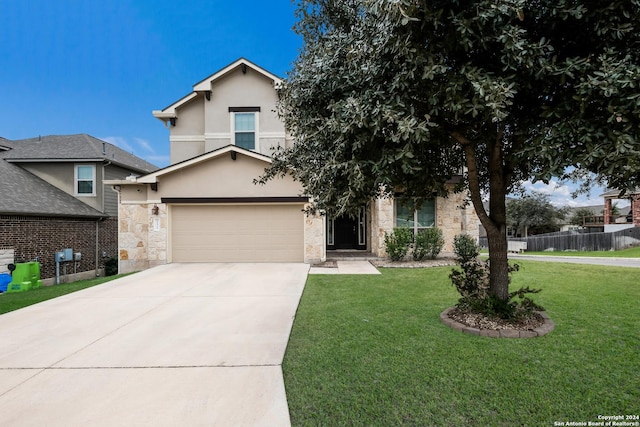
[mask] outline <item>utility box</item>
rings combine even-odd
[[[73,250],[69,248],[61,250],[55,253],[55,261],[56,263],[63,262],[73,261],[74,257]]]
[[[81,261],[81,253],[79,252],[75,253],[74,254],[74,261]]]

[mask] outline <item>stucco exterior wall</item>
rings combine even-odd
[[[20,164],[23,168],[35,175],[97,210],[104,212],[103,200],[105,188],[102,184],[104,177],[104,168],[102,164],[91,162],[79,162],[75,163],[65,162],[35,162]],[[88,166],[93,166],[95,170],[95,195],[81,195],[75,194],[75,166],[79,165]]]
[[[263,186],[252,182],[261,175],[268,163],[237,152],[235,160],[227,153],[192,166],[188,168],[184,168],[160,177],[157,192],[150,191],[148,196],[157,199],[164,197],[259,197],[298,196],[302,191],[301,185],[290,177],[273,179]]]
[[[284,135],[284,125],[278,118],[274,110],[277,102],[277,94],[270,79],[248,66],[245,74],[239,67],[211,84],[211,100],[205,103],[205,134],[229,133],[231,124],[228,107],[261,107],[258,124],[260,133],[280,132]]]
[[[234,143],[234,137],[232,133],[232,115],[229,111],[229,107],[261,107],[257,113],[256,134],[257,138],[255,151],[269,156],[273,147],[286,145],[284,125],[275,112],[277,96],[272,80],[248,66],[243,74],[240,66],[212,82],[201,82],[199,89],[211,89],[210,99],[208,101],[203,92],[199,92],[194,98],[176,109],[177,118],[175,126],[170,128],[170,141],[171,163],[174,164],[223,147]]]
[[[205,97],[201,95],[177,108],[178,119],[175,124],[171,129],[171,134],[174,136],[184,136],[203,135],[205,131],[203,107],[204,108]]]

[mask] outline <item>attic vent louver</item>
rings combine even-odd
[[[104,141],[102,144],[102,154],[105,155],[106,153],[106,144]]]

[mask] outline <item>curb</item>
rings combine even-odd
[[[498,330],[488,329],[481,329],[468,326],[458,322],[449,317],[449,312],[455,308],[451,307],[443,311],[440,315],[440,320],[446,325],[452,328],[468,334],[486,337],[497,338],[532,338],[544,336],[554,330],[555,324],[545,312],[536,312],[544,318],[544,323],[537,328],[530,330],[526,330],[502,329]]]

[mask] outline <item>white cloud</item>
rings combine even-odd
[[[551,203],[555,206],[561,207],[565,206],[574,207],[604,205],[604,199],[598,196],[606,190],[601,187],[596,187],[592,188],[589,194],[581,194],[574,198],[572,194],[578,187],[578,184],[568,183],[561,183],[556,180],[552,180],[547,184],[540,182],[536,182],[526,181],[522,183],[527,192],[536,192],[549,195]]]
[[[531,183],[531,181],[525,181],[523,184],[526,189],[530,191],[549,195],[555,197],[566,196],[570,196],[572,191],[567,185],[560,185],[556,180],[552,180],[547,184],[541,182]]]
[[[116,136],[107,136],[109,137],[105,137],[99,138],[122,149],[132,154],[134,150],[132,146],[127,142],[125,138]]]
[[[155,150],[147,140],[140,138],[133,138],[136,144],[143,148],[145,150],[150,153],[155,153]]]
[[[110,136],[99,138],[114,145],[131,154],[141,158],[151,163],[160,167],[167,166],[170,162],[169,155],[162,154],[158,153],[148,141],[144,139],[136,137],[131,138],[133,142],[129,142],[127,138],[116,136]]]

